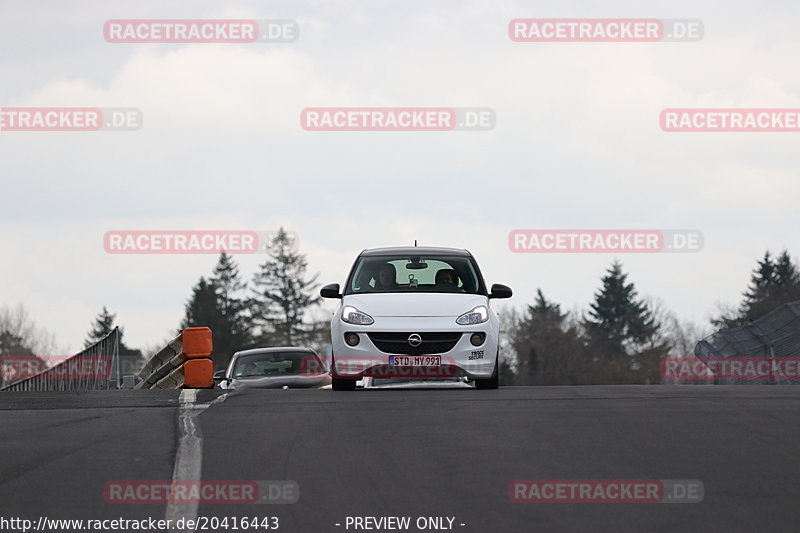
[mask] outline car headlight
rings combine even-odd
[[[463,314],[456,319],[456,323],[462,325],[469,325],[482,323],[488,321],[488,310],[486,306],[478,306],[468,312]]]
[[[370,325],[374,323],[374,319],[369,315],[360,311],[356,308],[351,306],[345,306],[342,311],[342,315],[341,316],[343,321],[351,324],[362,325]]]

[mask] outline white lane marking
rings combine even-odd
[[[197,394],[197,389],[182,389],[179,399],[178,426],[178,445],[175,458],[173,474],[173,486],[179,481],[197,481],[201,480],[202,460],[202,434],[196,417],[206,409],[208,405],[195,405]],[[195,520],[198,512],[199,502],[191,503],[168,503],[165,516],[166,520],[173,520],[173,525],[180,518]],[[182,530],[173,529],[173,531],[193,532],[193,530],[186,529]]]
[[[226,392],[209,403],[208,405],[215,405],[223,402],[226,400],[230,393]]]
[[[183,389],[179,397],[179,402],[181,405],[188,404],[194,404],[196,400],[197,393],[197,389]]]

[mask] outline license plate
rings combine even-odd
[[[441,365],[441,356],[420,355],[416,356],[398,355],[389,356],[389,364],[392,366],[412,366],[433,367]]]

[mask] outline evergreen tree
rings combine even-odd
[[[212,277],[210,281],[216,291],[217,297],[216,312],[219,313],[217,329],[212,330],[214,346],[214,352],[226,366],[231,356],[237,351],[252,347],[253,341],[251,333],[251,320],[248,312],[250,303],[241,295],[246,288],[246,284],[241,281],[238,267],[231,257],[223,251],[220,256]]]
[[[309,329],[303,325],[303,319],[306,312],[311,306],[319,302],[321,298],[315,294],[317,274],[306,278],[307,263],[306,256],[298,251],[295,239],[281,227],[278,232],[268,245],[266,261],[255,275],[253,280],[254,288],[253,308],[254,322],[261,327],[261,341],[267,338],[271,344],[290,345],[305,342]]]
[[[800,273],[797,266],[792,260],[787,250],[784,250],[778,258],[775,265],[775,270],[774,272],[776,285],[779,289],[790,288],[795,288],[800,285]]]
[[[746,290],[743,294],[743,299],[736,313],[723,313],[710,321],[716,328],[729,328],[741,326],[768,313],[782,304],[800,299],[800,272],[786,249],[777,258],[773,258],[769,251],[765,252],[763,259],[759,260],[752,272],[750,282]]]
[[[768,313],[782,304],[800,299],[800,277],[797,267],[789,255],[786,249],[775,260],[765,265],[770,253],[765,253],[765,260],[759,262],[751,277],[751,283],[744,295],[745,299],[741,307],[740,318],[742,323],[751,320],[755,320]]]
[[[116,314],[112,313],[104,306],[95,319],[91,329],[85,342],[85,347],[91,346],[112,332],[115,326]],[[142,357],[141,350],[131,348],[124,344],[123,340],[124,332],[124,327],[119,327],[119,355]]]
[[[240,300],[236,298],[236,294],[242,291],[246,285],[241,281],[238,267],[231,256],[222,251],[219,257],[217,264],[214,269],[214,274],[211,280],[217,288],[217,292],[220,298],[220,307],[224,314],[229,315],[240,311],[246,307],[237,308],[237,304]]]
[[[602,287],[595,295],[595,301],[590,305],[589,318],[584,319],[584,324],[594,345],[611,358],[629,355],[653,340],[660,328],[644,302],[637,299],[638,294],[633,283],[627,283],[627,274],[622,271],[622,265],[616,260],[602,279]]]
[[[115,314],[110,313],[104,305],[101,311],[96,318],[85,342],[83,347],[88,347],[94,344],[109,334],[114,328]]]
[[[131,348],[124,343],[124,327],[119,327],[119,367],[121,375],[132,375],[139,371],[144,362],[144,358],[141,350]],[[85,348],[93,345],[113,331],[115,327],[116,314],[112,313],[104,306],[96,318],[85,342]]]
[[[210,327],[212,331],[219,326],[221,314],[218,309],[218,302],[216,288],[212,282],[208,281],[202,275],[197,284],[193,287],[191,296],[185,306],[184,318],[182,320],[180,326],[180,330],[190,327]]]
[[[226,368],[232,354],[220,350],[219,340],[223,333],[224,329],[223,315],[219,307],[219,299],[216,286],[213,281],[201,276],[197,284],[193,287],[191,296],[185,306],[184,317],[180,324],[180,330],[190,327],[209,327],[212,333],[214,370],[220,370]]]
[[[517,358],[517,370],[516,383],[522,385],[576,384],[580,379],[581,356],[583,349],[578,330],[567,321],[568,314],[561,311],[560,305],[547,300],[541,290],[537,288],[537,294],[533,305],[528,305],[522,316],[515,319],[510,336],[512,348]]]
[[[762,302],[770,299],[774,292],[775,284],[775,264],[769,251],[766,251],[763,259],[757,262],[757,266],[752,273],[750,283],[746,291],[743,293],[744,299],[740,306],[739,317],[743,323],[754,306],[758,306]]]

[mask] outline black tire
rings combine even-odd
[[[332,378],[332,389],[337,391],[342,390],[351,391],[355,390],[357,380],[353,379],[344,379]]]
[[[475,379],[475,388],[483,390],[496,389],[500,388],[499,387],[498,357],[496,359],[493,373],[490,378],[480,379]]]
[[[341,391],[351,391],[355,390],[356,386],[356,379],[344,379],[336,377],[333,373],[335,368],[335,356],[331,356],[331,364],[330,368],[332,376],[332,390]]]

